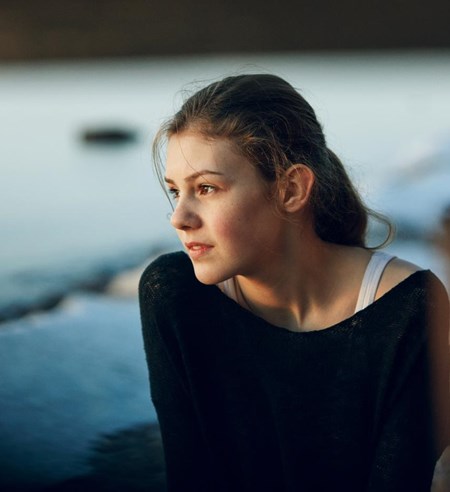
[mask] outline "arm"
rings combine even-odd
[[[403,380],[395,390],[395,395],[383,413],[382,424],[377,434],[375,448],[371,464],[369,484],[366,492],[396,492],[400,491],[417,492],[425,492],[430,489],[434,468],[437,458],[433,436],[430,399],[428,398],[427,363],[426,350],[423,349]]]
[[[449,323],[447,294],[439,280],[433,276],[426,290],[424,314],[420,325],[426,327],[422,332],[424,336],[421,345],[404,345],[399,355],[395,372],[395,382],[390,391],[390,396],[384,412],[383,423],[377,438],[377,443],[372,466],[369,489],[372,492],[397,490],[422,491],[430,490],[431,480],[436,459],[450,442],[448,421],[450,416],[449,393],[449,360],[448,333]]]
[[[430,290],[430,305],[436,304],[430,311],[430,340],[429,349],[430,353],[433,396],[433,400],[435,411],[435,429],[438,452],[441,456],[436,466],[433,481],[432,492],[445,492],[450,490],[450,399],[449,376],[450,372],[449,351],[449,312],[448,295],[443,285],[439,282]]]
[[[150,377],[151,396],[158,415],[163,444],[166,467],[167,486],[169,491],[184,491],[188,490],[205,491],[213,491],[217,489],[212,483],[211,468],[208,455],[197,417],[194,410],[176,341],[176,337],[171,332],[169,306],[165,305],[160,283],[156,282],[153,274],[147,270],[142,277],[139,290],[141,317],[145,349]],[[158,289],[153,289],[153,285],[158,285]]]
[[[428,327],[428,343],[432,397],[434,411],[435,437],[438,453],[441,454],[446,447],[450,444],[450,388],[449,384],[450,364],[449,337],[449,301],[447,292],[441,282],[435,276],[435,281],[431,284],[429,292]]]

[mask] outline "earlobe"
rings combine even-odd
[[[303,164],[295,164],[286,170],[284,178],[283,203],[282,204],[285,211],[289,213],[297,212],[303,208],[308,204],[315,178],[313,171],[307,166]]]

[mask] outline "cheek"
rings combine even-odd
[[[255,200],[255,201],[226,209],[220,214],[220,218],[216,222],[215,233],[223,239],[228,239],[242,244],[244,242],[249,243],[254,243],[271,233],[272,230],[275,225],[276,218],[270,205],[265,201],[263,202]]]
[[[222,240],[235,242],[241,239],[245,238],[246,233],[246,229],[245,224],[241,221],[239,217],[235,217],[228,215],[223,215],[227,218],[223,220],[218,220],[216,223],[215,232],[216,236]]]

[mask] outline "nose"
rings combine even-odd
[[[174,228],[178,230],[182,230],[195,229],[200,227],[201,221],[199,216],[194,209],[193,205],[188,202],[184,200],[182,201],[180,200],[177,204],[171,216],[170,220],[171,224]]]

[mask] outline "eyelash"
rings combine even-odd
[[[214,185],[206,184],[200,184],[197,189],[200,195],[207,195],[211,193],[217,189]],[[169,188],[168,191],[169,195],[175,200],[179,198],[179,194],[180,194],[179,190],[175,188]]]
[[[206,195],[211,193],[211,192],[216,190],[216,187],[212,185],[208,184],[202,184],[199,186],[199,190],[201,190],[201,193],[199,194]]]
[[[176,200],[178,198],[179,192],[177,189],[173,188],[169,188],[168,190],[168,194],[170,195],[172,199]]]

